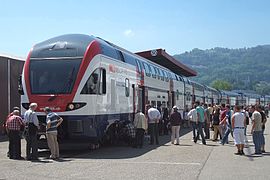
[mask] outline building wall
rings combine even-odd
[[[2,133],[2,125],[5,120],[7,116],[14,106],[16,106],[20,107],[20,96],[18,92],[18,78],[21,73],[22,75],[23,64],[24,66],[24,61],[20,59],[12,58],[10,57],[0,56],[0,111],[1,109],[0,118],[0,122],[1,126],[0,127]]]

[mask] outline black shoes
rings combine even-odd
[[[237,155],[245,155],[243,150],[240,150],[242,151],[237,151],[239,152],[233,154]]]

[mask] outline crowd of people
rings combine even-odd
[[[20,116],[20,112],[18,107],[14,107],[12,112],[8,115],[6,120],[5,127],[9,140],[9,146],[7,156],[11,159],[15,159],[19,160],[24,159],[21,155],[21,137],[23,136],[26,141],[26,160],[34,161],[38,160],[38,146],[37,137],[38,129],[40,129],[38,118],[35,111],[37,107],[37,103],[31,103],[28,110],[24,114],[23,120]],[[43,110],[46,115],[46,133],[47,141],[51,154],[49,158],[56,160],[59,159],[59,149],[57,139],[57,127],[62,123],[63,119],[55,113],[48,107]]]
[[[228,139],[231,134],[237,149],[236,155],[245,155],[243,150],[244,146],[247,142],[246,133],[247,135],[247,125],[249,125],[251,120],[251,132],[253,140],[255,147],[255,154],[260,154],[265,153],[265,145],[264,132],[265,126],[267,119],[268,113],[268,109],[264,110],[264,106],[257,105],[247,106],[247,107],[236,105],[233,108],[228,105],[223,104],[219,106],[220,105],[215,105],[215,106],[203,104],[199,102],[196,102],[192,109],[188,113],[187,115],[191,123],[193,131],[193,141],[196,143],[200,136],[203,144],[207,144],[206,143],[205,139],[210,139],[210,129],[214,130],[212,140],[215,141],[219,141],[219,143],[223,145],[229,142]],[[204,132],[201,130],[204,129]]]
[[[147,104],[145,114],[139,110],[135,114],[133,122],[129,121],[124,122],[121,129],[122,135],[129,145],[135,148],[142,148],[145,141],[145,137],[149,137],[149,145],[159,144],[159,136],[171,134],[171,144],[178,145],[180,144],[179,136],[180,132],[180,126],[184,123],[184,119],[187,119],[192,127],[192,140],[196,144],[198,140],[202,140],[202,144],[206,145],[206,140],[211,139],[209,130],[213,130],[213,134],[212,141],[216,141],[223,145],[228,142],[229,136],[231,135],[237,148],[236,155],[244,155],[244,147],[247,142],[246,134],[247,126],[251,123],[251,132],[255,148],[255,154],[260,154],[265,153],[265,146],[264,131],[268,115],[268,111],[262,106],[258,105],[246,107],[235,105],[234,108],[224,104],[214,106],[201,103],[198,101],[193,105],[192,109],[184,114],[185,118],[183,118],[177,106],[173,106],[171,111],[165,106],[159,106],[156,108]],[[26,141],[26,160],[38,160],[38,155],[37,134],[40,127],[38,119],[35,111],[37,107],[37,103],[31,103],[28,110],[25,112],[23,120],[20,116],[19,107],[14,107],[12,112],[8,115],[5,125],[5,127],[9,140],[9,149],[7,154],[10,159],[24,159],[21,155],[21,131]],[[55,113],[48,107],[43,109],[46,116],[46,135],[47,141],[51,154],[49,158],[56,160],[59,159],[59,147],[57,139],[57,127],[61,125],[63,119]]]
[[[159,136],[168,134],[169,131],[171,135],[171,144],[179,145],[179,141],[180,125],[184,124],[184,121],[187,119],[192,128],[192,140],[195,144],[200,139],[202,144],[206,145],[206,140],[211,140],[215,142],[218,142],[222,145],[229,143],[229,135],[234,139],[234,143],[237,149],[236,155],[244,155],[244,147],[247,142],[246,133],[247,135],[247,126],[251,123],[251,132],[255,148],[255,154],[261,154],[265,152],[265,143],[264,134],[265,124],[267,120],[268,112],[263,106],[257,105],[247,106],[247,107],[236,105],[233,107],[223,104],[214,106],[201,103],[198,101],[193,105],[192,109],[184,114],[185,118],[183,118],[177,106],[173,106],[170,114],[169,111],[166,107],[160,107],[155,108],[150,105],[146,105],[146,116],[139,110],[135,116],[134,123],[130,122],[129,124],[134,124],[133,128],[135,133],[133,136],[135,140],[130,140],[135,143],[130,144],[134,147],[142,147],[143,143],[144,135],[149,135],[150,137],[149,144],[159,144]],[[213,133],[212,139],[210,136],[211,129]],[[129,135],[132,139],[131,135]]]

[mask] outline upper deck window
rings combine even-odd
[[[157,77],[157,71],[153,65],[150,65],[152,73],[152,77],[155,78]]]
[[[149,65],[145,62],[143,62],[143,66],[145,70],[146,76],[149,76],[150,78],[151,74],[151,70]]]

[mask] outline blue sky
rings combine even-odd
[[[134,1],[128,0],[99,0],[94,1],[88,0],[48,0],[44,1],[30,0],[1,0],[0,23],[0,53],[8,54],[17,56],[26,57],[29,51],[34,44],[55,36],[71,33],[89,34],[100,37],[133,52],[141,51],[158,48],[162,48],[172,55],[181,53],[192,50],[194,48],[207,49],[215,47],[223,47],[232,48],[251,47],[266,44],[270,44],[270,9],[270,1],[266,0],[174,0],[167,1],[159,0],[138,0]]]

